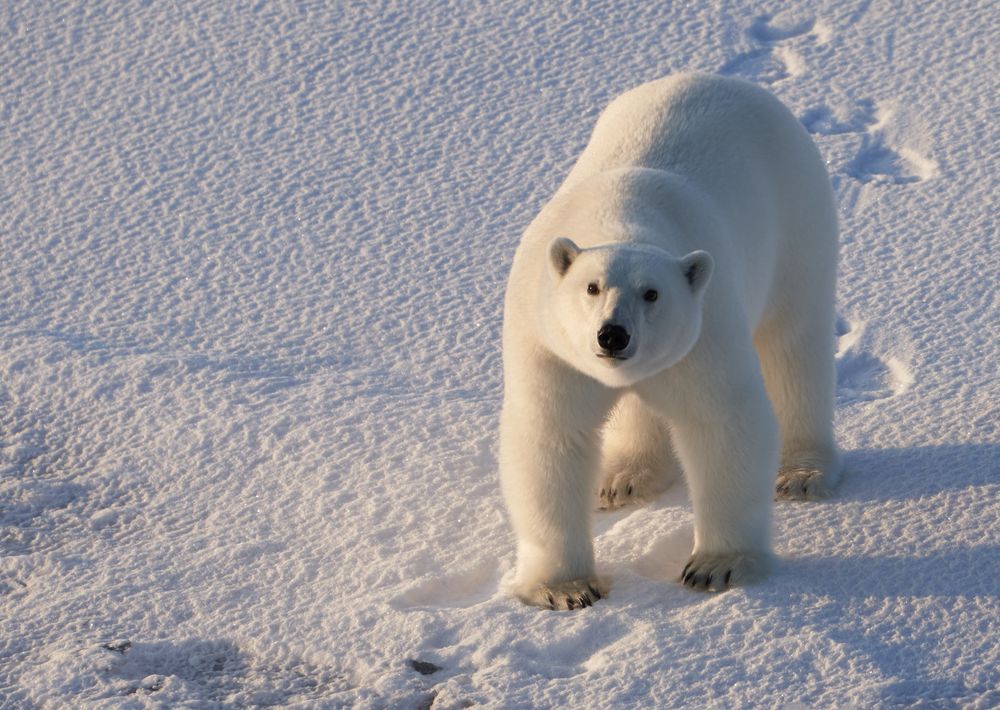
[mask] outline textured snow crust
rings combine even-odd
[[[491,707],[1000,706],[1000,325],[997,214],[1000,14],[989,2],[734,2],[710,3],[348,2],[15,2],[0,8],[0,707]],[[603,105],[630,86],[682,69],[744,76],[770,88],[800,117],[828,161],[841,216],[837,430],[849,472],[831,501],[776,506],[777,570],[763,583],[714,596],[687,591],[675,582],[691,545],[691,510],[682,486],[647,506],[595,515],[597,564],[613,581],[611,596],[583,612],[544,612],[522,606],[503,590],[513,571],[513,546],[496,481],[496,425],[501,396],[500,327],[505,276],[520,234],[572,165]]]

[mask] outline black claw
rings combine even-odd
[[[591,606],[592,606],[592,602],[589,596],[585,593],[581,593],[578,600],[581,608],[585,608]]]
[[[724,585],[727,587],[729,586],[732,573],[732,571],[731,570],[727,570],[724,581]]]
[[[553,596],[550,592],[546,594],[547,601],[550,609],[554,610],[555,608],[555,601]]]
[[[707,589],[711,587],[713,576],[712,574],[709,574],[705,582],[705,588]]]
[[[695,570],[690,570],[685,573],[683,580],[683,584],[693,586],[693,582],[695,574]]]
[[[630,496],[632,495],[633,491],[633,486],[630,484],[628,484],[626,490],[626,494]]]
[[[588,589],[594,600],[599,600],[603,597],[598,590],[592,585],[588,585]]]
[[[573,598],[569,596],[568,595],[566,599],[567,609],[571,610],[575,609],[575,606]]]
[[[693,561],[689,561],[684,568],[682,572],[682,579],[686,579],[688,572],[691,567]]]

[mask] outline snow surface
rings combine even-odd
[[[400,707],[957,706],[1000,707],[1000,418],[997,218],[1000,12],[988,0],[657,3],[577,2],[50,2],[4,2],[0,18],[0,705],[7,707],[315,706]],[[566,174],[605,103],[635,84],[687,68],[741,75],[770,87],[801,117],[828,161],[842,216],[838,432],[850,471],[834,500],[776,506],[778,570],[762,584],[712,596],[689,591],[674,582],[691,545],[691,506],[679,487],[647,507],[595,516],[597,562],[613,580],[611,597],[582,612],[545,612],[522,606],[503,591],[514,565],[513,544],[496,482],[496,425],[501,396],[500,327],[505,276],[520,233]]]

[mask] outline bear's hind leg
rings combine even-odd
[[[602,433],[603,443],[599,498],[599,509],[608,510],[652,500],[680,477],[680,465],[673,451],[667,422],[651,410],[633,393],[627,393],[620,399]]]
[[[775,494],[779,500],[815,500],[829,496],[840,477],[840,460],[833,433],[833,413],[835,397],[835,373],[832,317],[829,322],[809,322],[805,333],[786,328],[761,328],[755,337],[755,343],[769,396],[778,420],[782,447]]]

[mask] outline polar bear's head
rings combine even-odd
[[[679,259],[657,247],[641,244],[613,244],[582,249],[569,239],[561,237],[551,243],[548,249],[550,290],[542,316],[544,336],[554,352],[581,371],[612,387],[628,386],[657,373],[681,360],[697,342],[701,328],[702,298],[713,269],[713,260],[707,252],[697,250]]]

